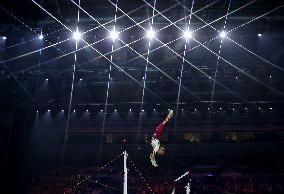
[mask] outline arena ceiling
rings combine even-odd
[[[68,109],[71,101],[71,108],[86,109],[97,111],[103,110],[112,112],[116,109],[123,111],[152,111],[160,108],[161,112],[170,109],[190,111],[232,111],[237,110],[243,112],[247,110],[270,112],[277,109],[282,113],[284,91],[283,66],[283,3],[279,1],[208,1],[173,0],[169,1],[123,0],[101,0],[97,1],[83,0],[24,1],[9,1],[1,5],[0,14],[0,23],[1,47],[0,51],[1,67],[1,107],[6,110],[12,107],[28,107],[35,111],[39,109]],[[77,39],[73,35],[80,35]]]

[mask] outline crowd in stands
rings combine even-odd
[[[212,161],[210,157],[206,158],[197,157],[196,159],[192,158],[181,157],[180,160],[175,161],[176,165],[170,162],[163,165],[157,169],[149,167],[143,168],[138,173],[129,163],[128,189],[128,193],[133,194],[161,194],[172,193],[173,188],[175,188],[175,193],[186,193],[184,187],[190,180],[190,176],[185,177],[181,182],[176,183],[173,180],[181,175],[188,170],[185,166],[186,163],[191,164],[192,175],[191,186],[191,194],[284,194],[284,175],[282,167],[283,161],[273,158],[266,157],[261,160],[257,158],[234,157],[218,158],[219,163],[213,165]],[[71,167],[67,167],[59,172],[54,170],[41,179],[31,190],[30,194],[61,194],[66,193],[75,194],[109,194],[122,193],[123,169],[120,163],[119,165],[111,165],[105,168],[98,173],[99,167],[77,168]],[[200,165],[192,165],[193,163],[198,164],[200,159]],[[141,167],[137,160],[137,166]]]
[[[228,177],[224,176],[218,177],[219,180],[211,181],[207,179],[209,177],[204,177],[192,178],[191,185],[191,194],[284,194],[284,185],[283,176],[279,177],[274,177],[270,175],[263,175],[259,176],[251,175],[245,175],[247,176]],[[59,183],[54,184],[50,183],[44,183],[39,186],[34,188],[31,192],[31,194],[53,194],[74,193],[97,194],[103,194],[122,193],[122,187],[117,185],[111,181],[107,184],[84,184],[78,187],[72,191],[66,185]],[[170,184],[163,182],[165,183],[154,183],[151,186],[153,193],[160,194],[171,193],[175,186],[176,193],[186,193],[185,190],[184,185],[179,184],[177,185]],[[132,194],[147,194],[152,192],[145,187],[138,186],[134,183],[135,186],[131,186],[132,181],[129,181],[129,186],[128,191]]]

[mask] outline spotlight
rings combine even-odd
[[[102,112],[103,112],[102,108],[101,111]]]
[[[247,108],[244,109],[247,110]]]
[[[47,81],[48,81],[48,78],[44,79]]]
[[[236,109],[233,108],[232,110],[234,111]]]
[[[274,108],[270,107],[270,111],[271,110]]]
[[[207,109],[210,110],[209,106]]]
[[[76,112],[75,108],[73,111],[74,112]]]
[[[64,112],[63,108],[61,111]]]
[[[5,40],[8,38],[5,36],[3,36],[2,39]]]
[[[260,33],[259,32],[258,37],[261,37],[263,35]]]
[[[180,109],[183,111],[184,111],[184,109]]]
[[[47,111],[50,112],[50,110]]]
[[[117,109],[113,110],[116,112],[117,112]]]
[[[222,110],[222,108],[219,109]]]
[[[118,33],[115,29],[115,27],[112,32],[111,30],[109,37],[110,35],[110,37],[114,42],[117,38],[118,40]]]
[[[269,77],[270,78],[272,78],[271,74]]]
[[[152,109],[155,111],[156,111],[156,109]]]
[[[147,31],[146,36],[148,39],[153,40],[151,39],[155,38],[155,33],[156,35],[155,30],[154,32],[151,26],[150,30]]]
[[[82,78],[80,78],[80,81],[82,81]]]
[[[222,38],[225,38],[227,35],[228,34],[224,31],[223,30],[220,34],[221,39]]]
[[[258,109],[261,110],[260,106]]]
[[[133,109],[129,109],[130,113],[132,110]]]
[[[197,111],[197,109],[194,109],[194,111]]]
[[[191,37],[192,39],[192,32],[189,30],[185,30],[187,31],[184,31],[183,35],[186,40],[190,39]]]
[[[43,39],[43,35],[41,35],[43,34],[39,35],[39,39],[42,40]]]
[[[82,38],[80,37],[82,36],[80,32],[77,30],[77,31],[73,33],[73,38],[77,41]]]
[[[144,109],[141,111],[144,112]]]
[[[37,110],[36,112],[38,113],[40,111]]]
[[[237,79],[238,79],[238,77],[234,77]]]

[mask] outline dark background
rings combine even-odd
[[[193,40],[188,41],[185,58],[193,65],[185,62],[173,52],[156,40],[151,42],[149,61],[156,66],[147,63],[146,88],[142,106],[142,97],[148,45],[148,40],[142,39],[130,45],[132,49],[125,47],[112,53],[114,63],[138,81],[139,85],[127,76],[114,65],[93,50],[80,40],[78,44],[77,60],[73,71],[74,53],[61,57],[66,53],[72,52],[75,48],[75,40],[71,39],[43,50],[37,50],[71,37],[72,33],[66,29],[31,1],[12,1],[0,2],[0,101],[1,155],[1,172],[6,193],[27,193],[49,170],[67,166],[85,167],[101,165],[126,149],[140,168],[152,168],[148,161],[148,155],[151,149],[147,142],[156,126],[164,119],[170,109],[175,110],[175,115],[166,130],[166,134],[161,141],[167,147],[166,162],[174,166],[176,161],[183,161],[187,158],[193,158],[187,165],[181,162],[180,168],[192,168],[198,165],[206,165],[226,163],[233,156],[249,161],[261,160],[264,156],[269,160],[263,163],[276,162],[277,170],[267,169],[265,173],[281,173],[282,167],[284,113],[283,44],[284,40],[283,25],[283,7],[257,19],[254,19],[282,5],[282,1],[231,1],[229,13],[248,3],[250,4],[228,16],[225,30],[229,31],[251,20],[255,20],[229,33],[228,37],[253,52],[248,52],[228,39],[223,40],[220,55],[230,63],[218,58]],[[77,22],[77,8],[70,0],[35,1],[72,30],[78,26],[81,32],[97,28],[83,35],[83,39],[91,44],[108,36],[108,32],[86,14],[80,12],[80,23]],[[165,28],[157,33],[158,39],[165,43],[171,42],[167,46],[183,56],[185,40],[181,38],[182,32],[172,25],[159,14],[154,18],[153,25],[155,30]],[[196,1],[193,8],[197,15],[208,23],[226,15],[229,1]],[[82,0],[81,6],[101,23],[105,23],[114,19],[115,7],[108,0],[102,1]],[[152,8],[142,1],[123,0],[118,2],[118,7],[127,13],[135,9],[129,16],[148,30],[149,20],[145,21],[152,13]],[[191,0],[157,1],[156,8],[172,21],[176,21],[191,13],[185,9],[177,1],[191,8]],[[205,45],[218,54],[221,41],[218,32],[207,26],[193,33],[195,39],[203,43],[216,38]],[[110,60],[112,44],[115,49],[124,46],[119,40],[112,42],[109,38],[92,45]],[[118,35],[124,42],[130,43],[144,36],[144,30],[137,25]],[[114,24],[119,32],[135,24],[118,10],[116,24],[112,21],[105,26],[111,30]],[[193,15],[191,20],[190,29],[195,30],[206,24]],[[73,72],[74,76],[73,98],[71,103],[69,124],[67,128],[70,96]],[[225,22],[225,17],[211,24],[215,29],[222,30]],[[181,29],[185,29],[189,17],[176,23]],[[62,161],[65,130],[68,129],[66,145]],[[179,84],[182,72],[182,86],[179,93]],[[133,50],[144,55],[145,59],[141,58]],[[42,32],[45,38],[40,40],[38,36]],[[108,84],[109,84],[107,105],[106,100]],[[217,79],[213,93],[214,78]],[[162,165],[162,169],[172,168]],[[259,168],[252,173],[260,173]],[[155,1],[148,1],[152,6]],[[224,172],[228,166],[223,165]],[[107,112],[100,112],[106,108]]]

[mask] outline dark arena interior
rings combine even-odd
[[[193,194],[284,194],[284,189],[284,26],[284,1],[280,0],[90,0],[5,0],[0,2],[0,95],[1,193],[6,194]]]

